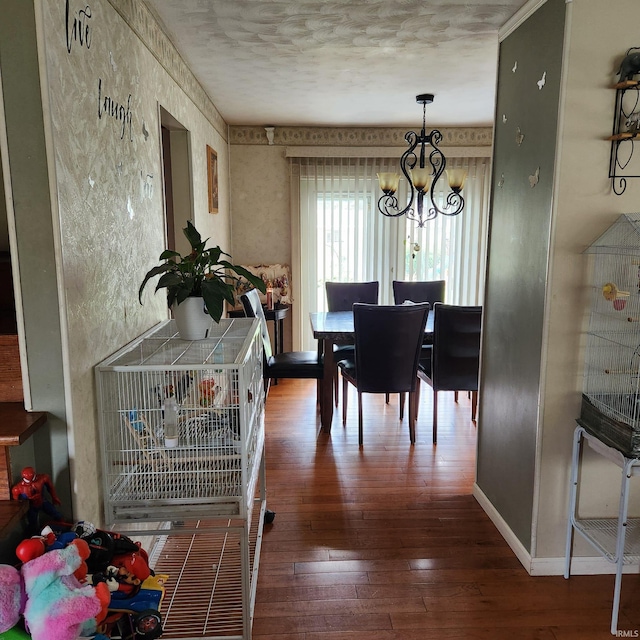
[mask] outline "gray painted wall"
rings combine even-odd
[[[8,152],[11,162],[10,178],[13,212],[15,221],[17,254],[12,261],[19,274],[24,343],[29,374],[30,399],[24,401],[34,410],[48,410],[50,418],[48,429],[41,430],[27,443],[21,447],[33,452],[35,459],[27,460],[24,451],[16,451],[11,455],[14,472],[25,462],[35,463],[37,469],[50,474],[66,509],[70,514],[71,492],[68,459],[63,373],[63,360],[57,275],[58,269],[54,253],[54,231],[52,219],[41,90],[39,78],[34,6],[31,2],[14,3],[0,0],[0,15],[11,15],[11,19],[0,21],[0,54]]]
[[[565,0],[550,0],[500,44],[490,233],[485,301],[483,351],[478,439],[477,484],[527,550],[531,550],[533,508],[545,293],[547,280],[557,125],[565,15]]]

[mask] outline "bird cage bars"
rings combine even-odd
[[[264,399],[262,375],[262,350],[258,322],[253,319],[222,319],[205,340],[187,341],[178,339],[173,321],[167,321],[125,347],[96,367],[102,466],[106,521],[110,524],[121,521],[150,521],[222,516],[247,517],[258,478],[264,442]],[[177,441],[165,433],[170,413],[168,398],[177,409]]]
[[[640,214],[623,214],[584,252],[593,255],[592,301],[586,347],[582,409],[580,423],[588,430],[608,444],[631,456],[640,455]]]

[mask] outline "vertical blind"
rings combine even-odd
[[[300,312],[294,317],[302,343],[295,348],[313,349],[315,343],[309,326],[309,312],[326,310],[325,281],[359,282],[377,280],[380,284],[380,304],[393,304],[392,280],[446,280],[446,302],[452,304],[482,304],[488,220],[489,162],[487,158],[447,158],[448,167],[466,168],[469,174],[464,188],[465,208],[458,216],[439,216],[422,227],[403,216],[391,218],[382,215],[376,207],[380,193],[376,173],[386,171],[397,171],[397,158],[292,158],[292,193],[299,193],[299,203],[294,200],[294,215],[299,218],[300,282],[296,289],[296,306]],[[436,186],[435,195],[441,207],[449,190],[444,177]],[[407,202],[407,183],[402,179],[397,195],[400,203]]]

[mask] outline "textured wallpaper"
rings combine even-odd
[[[190,131],[194,221],[204,237],[210,236],[224,248],[230,248],[227,147],[222,137],[106,0],[47,0],[42,3],[48,95],[53,144],[59,239],[58,256],[68,340],[68,375],[70,383],[69,431],[77,517],[100,521],[100,483],[93,481],[99,468],[93,366],[168,315],[164,294],[153,295],[153,287],[146,288],[143,307],[138,302],[138,289],[146,271],[156,264],[165,245],[159,114],[160,104]],[[207,213],[206,144],[218,151],[220,190],[220,214]],[[163,37],[151,20],[146,27],[159,40]]]

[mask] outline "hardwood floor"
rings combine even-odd
[[[415,447],[410,446],[407,419],[399,423],[397,395],[385,406],[384,396],[364,395],[364,447],[360,450],[357,439],[357,395],[350,389],[348,427],[341,426],[340,408],[335,413],[331,435],[321,433],[315,407],[315,381],[284,380],[272,387],[267,401],[266,444],[268,507],[277,513],[273,524],[265,526],[253,628],[254,640],[422,640],[426,638],[456,639],[583,640],[611,638],[609,631],[613,591],[613,576],[530,577],[472,496],[475,468],[476,426],[470,421],[470,402],[463,393],[457,406],[451,394],[441,393],[438,445],[431,445],[431,391],[423,385]],[[622,600],[618,628],[628,637],[637,637],[640,629],[640,577],[635,574],[623,577]]]

